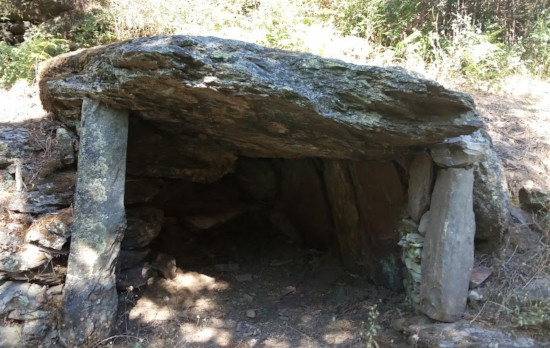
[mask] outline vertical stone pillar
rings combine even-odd
[[[128,124],[128,112],[114,109],[91,99],[83,99],[77,185],[76,189],[70,253],[63,297],[63,311],[60,323],[60,335],[63,343],[69,347],[78,346],[107,337],[114,323],[117,309],[117,297],[115,275],[115,261],[119,251],[122,234],[126,224],[124,205],[124,194]]]
[[[361,261],[361,248],[363,244],[359,227],[359,214],[356,203],[355,191],[348,169],[349,162],[344,160],[324,160],[324,169],[323,176],[334,223],[335,227],[336,235],[343,261],[350,268],[357,268]]]
[[[415,222],[419,223],[422,216],[429,209],[434,175],[433,176],[434,171],[431,157],[427,155],[418,155],[413,160],[410,166],[409,171],[408,203],[407,210],[409,215]]]
[[[430,211],[430,220],[424,242],[421,265],[420,309],[428,316],[439,321],[451,322],[460,319],[465,309],[469,284],[474,258],[475,219],[473,211],[473,168],[450,168],[439,170],[431,200]]]

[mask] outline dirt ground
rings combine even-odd
[[[178,267],[177,276],[173,279],[153,278],[145,288],[120,293],[119,315],[113,337],[89,347],[230,347],[234,348],[255,347],[409,347],[406,337],[391,328],[394,320],[415,314],[405,303],[404,295],[373,286],[358,276],[343,269],[331,255],[299,248],[286,238],[271,231],[256,233],[242,230],[229,234],[197,236],[176,255]],[[550,184],[550,83],[513,81],[502,92],[491,93],[455,86],[472,94],[504,164],[513,201],[517,203],[517,191],[529,180],[546,189]],[[508,312],[502,294],[526,285],[537,275],[550,273],[547,241],[548,233],[535,217],[528,218],[526,223],[514,222],[510,232],[502,238],[499,250],[480,248],[476,254],[476,264],[489,266],[496,270],[486,284],[486,302],[480,307],[469,307],[465,320],[541,336],[539,331],[524,330],[515,325]],[[18,83],[11,91],[0,91],[0,122],[22,122],[32,118],[46,117],[37,98],[37,88]]]
[[[129,332],[143,340],[143,346],[151,347],[364,347],[370,336],[377,334],[376,340],[381,347],[407,347],[402,337],[389,329],[391,321],[408,312],[403,304],[404,296],[369,284],[358,276],[345,271],[333,257],[313,250],[303,250],[282,235],[272,231],[252,233],[249,228],[235,231],[221,231],[210,236],[200,235],[182,249],[177,257],[180,264],[176,278],[172,280],[158,278],[142,291],[136,290],[121,295],[119,323],[120,341],[135,344],[135,337],[124,337]]]

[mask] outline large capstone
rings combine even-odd
[[[129,155],[129,172],[138,171],[143,175],[157,175],[213,181],[231,171],[237,156],[294,158],[315,157],[346,159],[378,159],[391,157],[412,147],[433,145],[446,139],[475,131],[483,125],[471,99],[467,94],[450,91],[432,81],[408,74],[403,69],[353,65],[312,55],[265,48],[254,44],[208,37],[161,36],[150,38],[142,38],[62,55],[44,66],[41,73],[41,97],[46,108],[55,112],[65,123],[77,125],[80,117],[80,106],[84,97],[89,97],[117,109],[131,110],[136,126],[159,135],[142,138],[139,160]]]

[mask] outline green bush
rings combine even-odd
[[[12,46],[4,42],[0,42],[0,85],[9,86],[13,85],[18,79],[25,79],[31,81],[35,79],[38,65],[41,62],[52,57],[69,50],[69,41],[62,39],[57,39],[49,35],[36,31],[32,31],[27,34],[26,41],[16,46]]]
[[[524,51],[522,58],[526,63],[530,71],[537,77],[550,77],[550,9],[542,12],[536,21],[529,35],[522,44]]]
[[[96,9],[81,17],[72,27],[68,34],[68,39],[76,44],[80,48],[87,48],[113,42],[117,40],[113,27],[114,19],[107,11],[100,9]]]
[[[342,34],[356,36],[375,42],[379,41],[379,32],[384,24],[383,12],[384,0],[346,0],[339,3],[336,13],[336,27],[340,29]]]

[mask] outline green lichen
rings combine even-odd
[[[221,51],[213,51],[211,54],[212,59],[220,61],[228,61],[232,56],[230,53]]]

